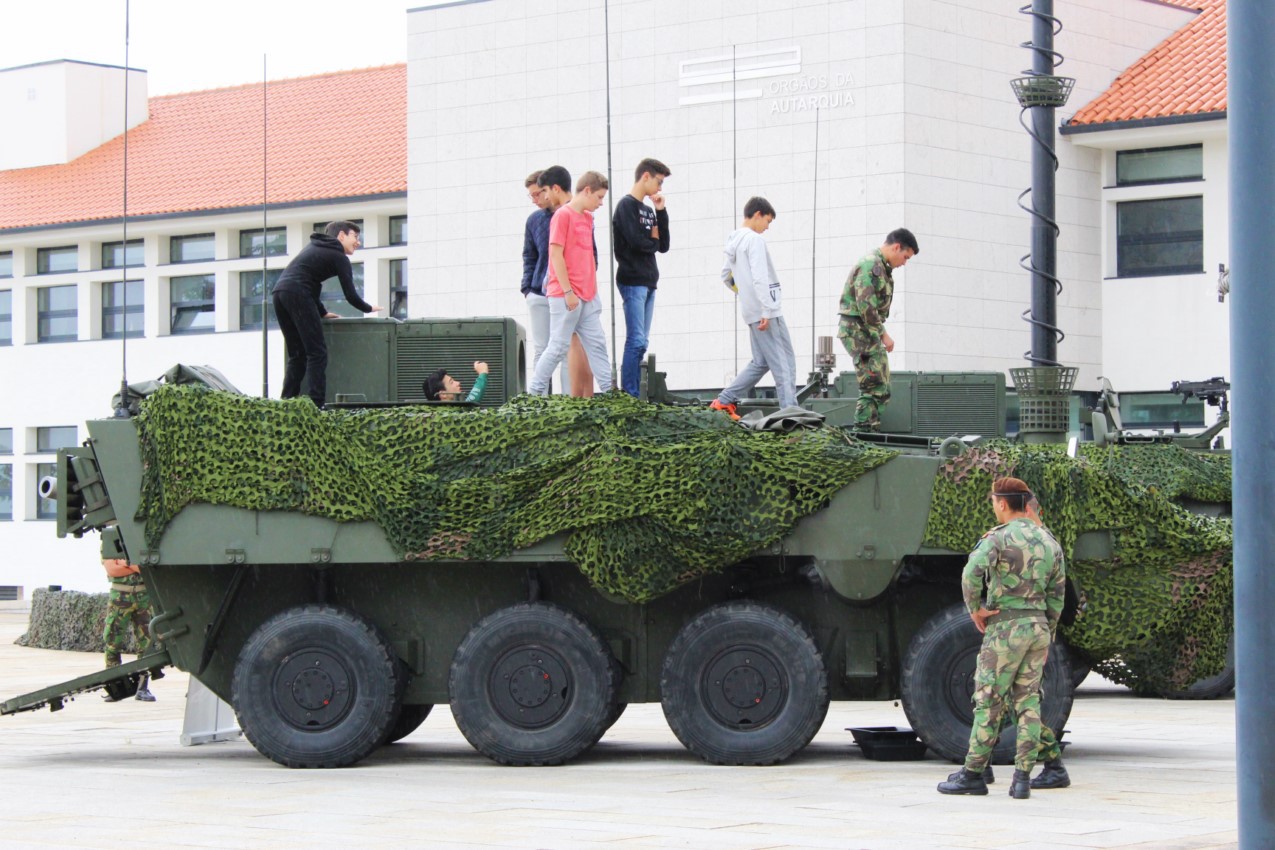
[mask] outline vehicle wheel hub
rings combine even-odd
[[[752,647],[724,651],[705,666],[703,678],[703,693],[707,708],[717,721],[729,727],[741,729],[754,728],[770,722],[780,711],[786,702],[787,686],[782,666],[766,653]]]
[[[566,664],[553,652],[539,648],[531,650],[521,649],[508,653],[493,666],[490,682],[492,702],[496,710],[506,721],[523,728],[538,728],[549,725],[559,719],[570,703],[571,683]]]
[[[283,662],[276,677],[276,693],[279,712],[292,726],[309,731],[320,731],[336,724],[346,715],[352,704],[351,677],[344,664],[330,654],[320,651],[310,651],[292,655]]]

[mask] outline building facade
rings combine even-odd
[[[550,5],[501,0],[448,0],[407,11],[408,64],[147,99],[143,72],[129,73],[129,110],[99,93],[123,89],[123,69],[64,62],[0,71],[0,107],[34,127],[21,144],[0,146],[0,503],[0,598],[50,583],[83,589],[101,588],[96,538],[58,542],[36,487],[61,447],[85,439],[84,420],[107,415],[121,380],[125,332],[129,380],[151,379],[178,362],[213,365],[245,392],[278,394],[282,373],[282,339],[271,332],[263,355],[261,291],[324,221],[351,217],[364,225],[364,246],[354,257],[366,299],[406,316],[528,315],[519,290],[527,173],[554,164],[611,172],[611,201],[630,189],[633,165],[647,155],[667,162],[672,251],[659,257],[661,276],[650,347],[674,388],[721,386],[750,355],[733,296],[719,283],[723,244],[750,195],[767,196],[780,215],[766,236],[784,288],[784,307],[804,376],[818,336],[835,334],[837,303],[847,271],[894,226],[915,231],[922,253],[896,276],[893,368],[914,370],[1003,369],[1025,363],[1030,280],[1020,267],[1031,227],[1016,198],[1028,186],[1031,146],[1007,81],[1029,66],[1030,20],[1002,0],[777,0],[773,3],[561,0]],[[1125,421],[1139,428],[1205,425],[1206,410],[1165,393],[1170,381],[1228,375],[1227,303],[1217,302],[1217,266],[1228,262],[1224,0],[1058,0],[1060,72],[1077,78],[1069,107],[1059,110],[1058,172],[1060,360],[1081,368],[1078,389],[1094,390],[1101,374],[1122,390]],[[625,324],[610,285],[608,205],[596,224],[607,331],[622,350]],[[122,223],[124,123],[130,128],[127,239]],[[839,369],[851,368],[838,344]]]
[[[407,316],[405,159],[403,145],[405,67],[399,66],[271,82],[265,90],[267,130],[263,136],[261,85],[154,98],[130,123],[128,238],[123,231],[123,127],[107,125],[97,143],[73,157],[51,143],[53,160],[35,165],[31,145],[9,151],[26,167],[0,169],[0,395],[0,540],[9,556],[0,567],[0,595],[29,595],[29,587],[53,584],[88,590],[103,587],[96,535],[62,542],[53,535],[54,503],[38,497],[38,481],[53,470],[57,449],[86,440],[85,420],[108,417],[126,367],[129,382],[153,379],[177,363],[212,365],[245,393],[279,395],[283,371],[283,343],[262,292],[326,222],[349,218],[362,226],[363,246],[351,258],[362,295],[401,318]],[[0,72],[0,90],[76,103],[80,84],[103,89],[122,80],[123,69],[63,62]],[[325,306],[338,314],[355,316],[334,279],[326,284]],[[270,325],[263,347],[263,305]],[[332,143],[358,137],[358,145]]]

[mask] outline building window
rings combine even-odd
[[[11,428],[2,428],[0,431],[0,455],[10,455],[13,451],[13,433]]]
[[[129,240],[126,248],[122,241],[107,243],[102,244],[101,269],[111,269],[129,267],[139,267],[144,264],[143,249],[143,240]]]
[[[12,251],[0,252],[0,278],[8,278],[13,276],[13,255]]]
[[[1202,144],[1122,151],[1117,151],[1116,168],[1116,186],[1129,186],[1197,180],[1203,179]]]
[[[72,284],[63,286],[42,287],[37,289],[37,341],[43,343],[77,340],[78,336],[78,321],[77,286]]]
[[[364,315],[361,311],[351,306],[345,297],[337,277],[333,277],[323,281],[320,299],[328,312],[344,317],[358,317]],[[363,263],[352,263],[352,272],[354,288],[361,298],[363,295]]]
[[[407,268],[405,259],[391,260],[389,264],[390,278],[390,317],[402,320],[407,318],[407,302],[408,298],[407,285]]]
[[[13,508],[12,492],[12,463],[0,464],[0,521],[11,521]]]
[[[37,453],[52,453],[61,448],[77,446],[78,436],[78,430],[76,426],[37,427],[37,442],[36,449]]]
[[[261,329],[262,297],[262,271],[239,272],[240,294],[240,330]],[[282,273],[281,269],[271,269],[266,272],[267,289],[266,294],[266,308],[270,328],[277,328],[278,324],[270,297],[277,282]]]
[[[171,237],[170,244],[170,263],[182,263],[211,260],[215,258],[215,247],[214,234],[210,233]]]
[[[143,336],[144,316],[144,304],[143,281],[138,280],[106,282],[102,284],[102,315],[101,334],[102,338],[120,338],[126,332],[130,338]]]
[[[262,229],[240,231],[239,238],[239,257],[263,257],[263,244]],[[266,256],[283,256],[287,254],[286,227],[268,228],[265,232],[264,246]]]
[[[1202,196],[1121,202],[1117,204],[1117,277],[1129,277],[1201,273],[1203,269],[1203,211]]]
[[[0,290],[0,346],[12,346],[12,290]]]
[[[37,274],[49,274],[78,271],[78,249],[76,245],[50,248],[41,248],[37,250]]]
[[[1185,399],[1181,396],[1171,393],[1135,393],[1121,392],[1120,397],[1121,420],[1126,429],[1140,429],[1172,430],[1176,424],[1188,428],[1203,428],[1206,423],[1206,403],[1203,399],[1191,398]]]
[[[392,216],[389,220],[389,245],[403,245],[407,243],[407,215],[401,216]]]
[[[210,332],[215,331],[215,276],[211,274],[175,277],[170,279],[170,334],[180,334]]]

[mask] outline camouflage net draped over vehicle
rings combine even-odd
[[[695,577],[716,572],[781,539],[801,517],[824,507],[836,491],[895,454],[860,444],[832,427],[784,434],[748,432],[717,412],[656,406],[616,393],[589,400],[522,396],[497,409],[465,410],[420,407],[319,411],[306,400],[270,401],[191,387],[165,387],[146,399],[137,420],[145,471],[138,521],[145,521],[148,545],[157,546],[169,521],[186,505],[202,501],[253,510],[298,511],[339,521],[374,520],[403,558],[489,560],[567,531],[566,554],[599,589],[635,602],[648,601]]]
[[[1231,497],[1231,457],[1204,454],[1169,445],[1085,446],[1074,460],[1058,445],[1031,446],[998,441],[976,448],[944,464],[937,479],[926,532],[927,544],[960,551],[971,549],[995,521],[988,499],[993,478],[1006,474],[1021,478],[1032,488],[1042,507],[1042,518],[1069,556],[1067,571],[1088,602],[1085,612],[1062,634],[1070,645],[1082,651],[1103,676],[1143,692],[1175,691],[1222,671],[1232,626],[1232,521],[1189,511],[1180,500],[1228,504]],[[1111,529],[1111,557],[1100,560],[1071,558],[1079,534]]]

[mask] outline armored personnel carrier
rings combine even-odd
[[[640,401],[617,393],[586,401],[523,396],[523,331],[510,319],[329,322],[330,408],[320,413],[306,400],[270,401],[173,380],[136,403],[137,415],[90,420],[86,444],[59,453],[56,493],[61,537],[116,528],[157,604],[151,653],[137,661],[9,700],[0,713],[63,707],[69,696],[102,687],[129,694],[141,676],[173,664],[232,704],[245,735],[262,754],[291,768],[348,766],[415,730],[435,705],[448,704],[460,729],[477,750],[503,765],[565,763],[596,743],[630,703],[659,701],[674,733],[692,753],[717,764],[771,764],[801,751],[819,729],[831,700],[901,700],[916,733],[935,754],[959,761],[967,743],[978,635],[961,605],[959,578],[968,551],[994,520],[986,498],[993,476],[1013,473],[1031,484],[1069,557],[1069,589],[1062,638],[1045,671],[1044,722],[1061,731],[1072,707],[1073,680],[1091,666],[1145,691],[1188,693],[1196,680],[1224,677],[1230,622],[1230,457],[1176,445],[1173,437],[1124,439],[1108,405],[1097,418],[1105,445],[1005,439],[1005,376],[985,373],[897,373],[884,435],[858,437],[838,426],[853,410],[853,377],[818,370],[802,393],[806,407],[827,416],[823,427],[752,430],[667,389],[650,359]],[[492,364],[483,405],[424,404],[419,382],[441,364],[467,385],[475,358]],[[997,745],[997,762],[1012,760],[1013,734]],[[744,407],[774,413],[774,402],[760,399]]]

